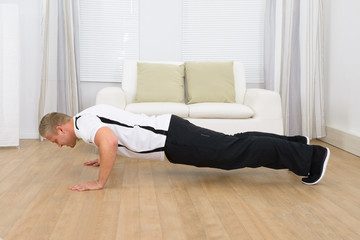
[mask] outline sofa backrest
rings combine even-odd
[[[137,84],[137,64],[139,61],[129,60],[125,60],[123,66],[123,73],[122,88],[125,93],[126,97],[127,104],[134,102],[136,94]],[[234,75],[235,99],[237,103],[243,103],[246,89],[245,69],[243,64],[239,62],[235,61],[233,67]],[[143,62],[168,64],[180,65],[185,63],[183,62],[159,61],[158,61],[141,61],[139,62]]]

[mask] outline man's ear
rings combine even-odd
[[[61,126],[57,126],[56,128],[57,134],[62,133],[64,133],[64,127],[60,125]]]

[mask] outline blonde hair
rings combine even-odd
[[[41,120],[39,126],[39,132],[40,136],[44,137],[50,134],[57,134],[56,129],[57,126],[60,126],[67,123],[67,122],[71,120],[71,117],[65,114],[61,113],[53,112],[54,113],[49,113],[44,116]]]

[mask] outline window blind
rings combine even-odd
[[[79,38],[80,44],[80,81],[94,81],[121,82],[122,78],[122,61],[125,59],[138,59],[139,52],[138,29],[138,0],[80,0],[79,4],[80,12]]]
[[[247,82],[258,83],[263,83],[264,79],[264,22],[265,0],[210,0],[206,1],[200,0],[183,0],[183,26],[182,55],[184,61],[239,61],[245,64]]]

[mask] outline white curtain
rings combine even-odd
[[[78,86],[77,67],[75,55],[75,44],[77,40],[75,32],[78,15],[76,5],[77,1],[65,0],[54,1],[50,0],[43,0],[43,18],[42,25],[43,51],[41,83],[41,87],[39,105],[39,120],[47,113],[56,111],[65,113],[69,115],[75,115],[78,111],[79,102],[78,99]]]
[[[300,25],[300,47],[304,50],[300,60],[302,65],[301,72],[301,82],[302,116],[302,127],[303,133],[313,138],[320,138],[326,136],[326,129],[324,99],[324,74],[323,31],[323,0],[309,0],[305,1],[301,1],[300,7],[300,11],[305,13],[303,24]]]
[[[265,34],[265,86],[269,89],[278,91],[281,94],[284,120],[284,131],[286,135],[305,135],[311,138],[318,138],[326,136],[325,127],[324,98],[323,87],[323,38],[322,11],[323,5],[322,0],[268,0],[266,8],[267,30]]]
[[[19,9],[18,4],[0,4],[0,146],[19,146],[19,69],[20,60],[19,56],[20,43],[19,34]]]

